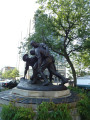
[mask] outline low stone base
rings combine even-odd
[[[66,103],[69,104],[70,107],[74,109],[69,110],[71,111],[72,120],[80,120],[80,116],[78,114],[76,107],[77,101],[79,100],[78,95],[74,92],[71,91],[71,95],[67,97],[56,98],[52,99],[46,98],[42,97],[44,98],[27,97],[16,94],[12,94],[12,88],[11,90],[7,90],[7,91],[0,92],[0,104],[4,104],[8,105],[10,102],[15,106],[19,107],[19,106],[27,108],[32,107],[35,113],[36,111],[37,113],[37,109],[38,105],[42,103],[43,102],[54,102],[56,104]]]
[[[16,94],[21,96],[32,97],[42,98],[43,97],[48,98],[46,97],[51,98],[55,98],[62,97],[66,97],[71,95],[70,92],[70,90],[69,89],[60,91],[40,91],[26,90],[17,88],[13,88],[12,90],[12,94]]]
[[[71,91],[71,95],[60,97],[54,97],[56,98],[52,97],[54,98],[44,97],[32,97],[24,96],[17,94],[14,93],[13,95],[12,90],[8,90],[6,91],[0,92],[0,104],[7,104],[14,101],[15,105],[17,106],[21,106],[25,107],[32,106],[32,108],[35,108],[33,109],[37,108],[37,105],[42,103],[43,102],[52,102],[56,104],[65,103],[69,103],[67,104],[71,103],[70,104],[78,101],[79,99],[76,93],[75,93]]]
[[[39,98],[55,98],[66,97],[71,95],[70,92],[69,88],[68,90],[66,86],[62,85],[55,85],[51,83],[50,82],[47,86],[43,86],[42,83],[42,81],[38,81],[38,83],[36,84],[31,84],[31,81],[30,80],[21,78],[20,81],[20,82],[16,88],[12,89],[12,94],[16,94],[21,96]]]
[[[42,86],[42,83],[37,84],[33,84],[33,85],[27,80],[21,79],[21,80],[17,87],[12,89],[13,90],[8,91],[4,91],[0,93],[0,103],[4,104],[8,104],[10,102],[14,103],[17,106],[22,106],[26,107],[28,106],[32,106],[33,109],[36,109],[37,107],[37,105],[41,104],[43,102],[52,102],[56,104],[65,103],[70,103],[70,104],[77,101],[78,99],[78,98],[77,94],[73,93],[63,85],[56,85],[50,84],[47,86]]]

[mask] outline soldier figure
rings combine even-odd
[[[58,77],[62,80],[62,84],[64,84],[68,82],[68,80],[63,76],[56,71],[56,67],[55,66],[53,57],[51,56],[48,48],[44,43],[40,43],[40,44],[33,41],[31,41],[30,45],[34,47],[34,48],[35,49],[30,51],[31,54],[36,56],[38,60],[37,61],[35,65],[34,64],[34,68],[35,66],[34,71],[37,65],[38,71],[44,79],[45,82],[44,85],[48,85],[48,81],[45,77],[44,73],[43,72],[47,67],[49,71],[52,75],[53,74]],[[37,81],[35,80],[32,82],[34,83]]]

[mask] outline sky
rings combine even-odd
[[[33,20],[33,16],[35,12],[38,7],[38,6],[35,2],[35,0],[0,0],[0,57],[1,55],[0,60],[0,70],[1,68],[6,66],[17,67],[18,63],[18,48],[22,39],[23,41],[24,39],[28,35],[29,31],[30,19],[31,21]],[[32,23],[31,25],[31,30],[32,28]]]

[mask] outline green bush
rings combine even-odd
[[[77,93],[80,94],[86,94],[86,92],[82,87],[82,89],[78,87],[74,87],[70,86],[68,88],[72,91]]]
[[[83,96],[83,100],[82,98],[77,104],[78,111],[81,117],[81,120],[90,120],[90,100],[87,96]]]
[[[35,115],[35,114],[32,109],[33,108],[26,108],[20,107],[16,107],[11,104],[7,105],[5,105],[3,106],[0,116],[1,114],[1,119],[4,120],[33,120],[33,119]]]
[[[81,120],[90,120],[90,97],[89,93],[90,95],[89,91],[87,91],[83,89],[76,87],[69,87],[69,89],[77,93],[79,94],[77,95],[81,98],[80,99],[77,103],[77,108],[79,113],[81,117]]]
[[[13,119],[11,120],[33,120],[33,119],[35,115],[35,114],[32,109],[33,108],[26,108],[20,107],[16,110],[18,110]]]
[[[57,104],[44,102],[38,106],[37,112],[37,118],[35,119],[40,120],[71,120],[71,116],[67,106],[66,104],[61,104],[55,105]],[[16,107],[11,104],[9,105],[4,105],[1,112],[1,119],[4,120],[34,120],[35,115],[36,115],[33,111],[32,108],[26,108],[20,107]]]
[[[72,120],[69,109],[68,110],[67,104],[61,104],[55,105],[54,103],[50,103],[44,102],[38,106],[38,110],[37,111],[38,115],[37,116],[37,120]]]
[[[16,107],[15,107],[11,104],[7,105],[3,105],[2,110],[0,114],[2,120],[12,120],[15,115],[17,111]]]

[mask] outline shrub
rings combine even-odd
[[[69,87],[69,89],[77,93],[80,99],[77,103],[77,109],[81,117],[81,120],[90,120],[90,99],[89,92],[86,90],[76,87]]]
[[[77,104],[78,111],[81,117],[81,120],[90,120],[90,100],[87,96],[83,96],[83,100],[82,98]]]
[[[2,120],[12,120],[15,115],[17,111],[16,107],[15,107],[11,104],[7,105],[3,105],[2,110],[0,114]]]
[[[71,120],[72,119],[70,113],[70,111],[68,109],[67,104],[61,104],[55,105],[54,103],[50,103],[44,102],[38,106],[38,111],[37,109],[38,113],[37,111],[38,115],[37,116],[37,120]]]
[[[81,98],[80,99],[77,103],[77,108],[79,113],[81,117],[81,120],[89,120],[90,118],[90,99],[89,92],[83,89],[76,87],[69,87],[69,89],[77,93],[79,94],[77,95]]]
[[[86,91],[82,88],[82,89],[78,87],[74,87],[70,86],[68,88],[72,91],[78,93],[79,94],[83,94],[84,93],[85,95]]]
[[[28,108],[18,107],[17,112],[12,120],[33,120],[34,116],[35,116],[35,114],[32,109],[33,108]]]
[[[1,114],[1,119],[4,120],[33,120],[33,119],[35,115],[35,114],[32,109],[33,108],[26,108],[20,107],[16,107],[11,104],[7,105],[5,105],[3,106],[0,116]]]

